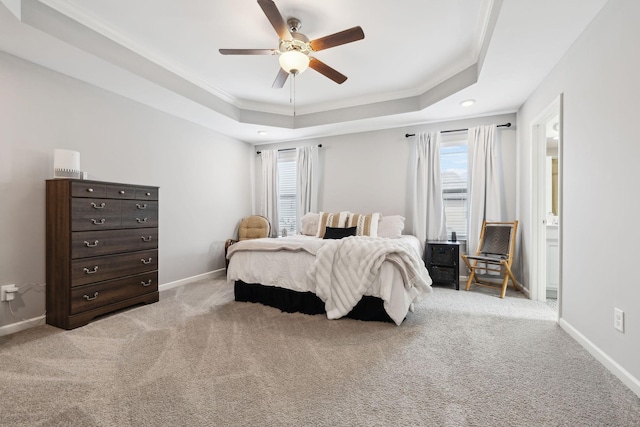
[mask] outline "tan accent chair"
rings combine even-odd
[[[271,230],[271,225],[268,219],[259,215],[251,215],[253,216],[246,217],[241,220],[238,229],[238,239],[228,239],[225,243],[225,260],[227,268],[228,266],[228,259],[226,258],[229,246],[239,241],[258,238],[265,238],[270,236]]]
[[[516,290],[521,290],[511,270],[515,245],[518,220],[511,222],[483,222],[478,249],[475,255],[460,255],[470,271],[466,287],[467,292],[472,285],[501,289],[500,298],[505,297],[509,279],[511,279],[513,285]]]

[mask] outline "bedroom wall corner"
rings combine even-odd
[[[2,137],[0,150],[0,285],[15,283],[20,289],[14,301],[0,303],[0,329],[43,316],[45,309],[45,180],[52,177],[52,157],[54,148],[63,148],[80,152],[81,169],[88,172],[91,180],[160,186],[160,234],[159,279],[161,285],[224,268],[224,241],[231,236],[239,218],[250,213],[252,180],[250,165],[251,146],[202,126],[167,114],[0,51],[0,130]]]

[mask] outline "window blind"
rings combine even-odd
[[[441,174],[446,222],[447,234],[450,235],[452,231],[455,231],[459,239],[466,239],[467,235],[467,228],[468,208],[467,199],[468,165],[468,148],[466,140],[442,142],[440,150],[441,168]]]
[[[282,235],[282,230],[286,228],[288,234],[292,235],[296,233],[296,150],[290,151],[282,151],[278,153],[278,187],[279,191],[278,208],[278,215],[279,219],[278,230],[278,235]]]

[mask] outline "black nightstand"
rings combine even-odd
[[[459,290],[459,251],[460,243],[452,241],[426,241],[424,260],[426,266],[434,284],[453,284],[456,290]]]

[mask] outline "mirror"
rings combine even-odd
[[[548,218],[548,224],[553,225],[557,224],[558,210],[558,152],[559,130],[559,117],[555,117],[548,122],[546,133],[546,164],[545,171],[547,191],[546,192],[546,210]]]

